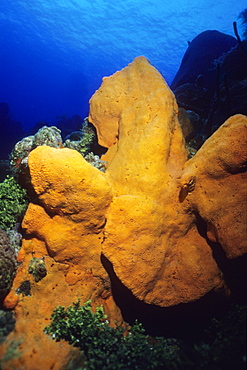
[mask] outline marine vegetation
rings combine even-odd
[[[141,323],[136,323],[126,331],[123,327],[117,326],[114,328],[110,326],[102,307],[97,307],[94,314],[91,309],[91,302],[87,301],[82,307],[79,300],[67,309],[59,305],[54,311],[51,317],[52,321],[50,325],[45,328],[45,333],[50,335],[57,341],[64,339],[74,346],[79,348],[86,354],[86,359],[83,369],[163,369],[165,363],[171,369],[179,369],[180,362],[178,341],[174,339],[169,339],[159,338],[153,341],[146,335]]]
[[[114,328],[110,326],[102,307],[97,307],[94,314],[91,309],[91,302],[87,301],[82,307],[79,300],[67,309],[58,305],[51,316],[52,322],[44,329],[45,333],[50,335],[57,341],[64,340],[83,351],[86,357],[83,369],[170,369],[190,369],[194,368],[201,369],[231,369],[235,367],[244,370],[246,361],[245,344],[245,333],[246,307],[237,305],[230,310],[221,318],[213,318],[201,340],[193,343],[184,341],[174,338],[167,338],[161,337],[153,338],[147,335],[141,323],[137,322],[126,330],[118,325]]]
[[[15,224],[19,222],[23,216],[27,208],[28,202],[28,198],[26,190],[21,187],[18,183],[13,176],[7,176],[5,180],[0,184],[0,228],[4,230],[8,230],[14,228]]]

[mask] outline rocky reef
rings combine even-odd
[[[247,117],[239,114],[231,117],[211,136],[190,160],[189,155],[178,119],[178,108],[174,95],[158,71],[143,57],[138,57],[123,70],[103,79],[102,85],[91,98],[89,120],[96,127],[99,144],[109,149],[102,159],[107,165],[104,173],[91,165],[76,151],[68,148],[55,148],[40,145],[29,154],[28,161],[32,187],[37,195],[37,201],[29,205],[22,223],[25,236],[18,257],[20,264],[12,289],[4,301],[5,309],[15,309],[17,319],[15,329],[8,337],[0,351],[3,355],[11,345],[17,348],[17,355],[1,363],[2,369],[19,368],[27,369],[42,368],[64,369],[70,360],[79,361],[80,353],[65,343],[54,343],[42,332],[52,311],[57,304],[68,305],[80,297],[83,302],[91,299],[94,306],[102,304],[110,320],[122,322],[120,301],[127,305],[130,296],[147,307],[158,307],[160,317],[165,316],[165,309],[193,303],[207,297],[231,296],[231,287],[222,267],[225,260],[230,262],[239,259],[247,252],[246,237],[246,197]],[[41,280],[30,274],[30,262],[35,258],[44,263],[45,273]],[[20,288],[29,281],[28,294],[22,294]]]
[[[236,24],[234,24],[234,31],[236,38],[216,31],[205,31],[195,37],[190,43],[181,63],[180,67],[171,85],[171,88],[175,95],[178,105],[180,109],[186,109],[191,120],[192,130],[186,134],[186,141],[193,147],[198,149],[206,139],[222,124],[230,117],[237,114],[247,115],[247,71],[246,67],[247,61],[247,40],[245,35],[243,41],[239,37]],[[246,11],[240,14],[244,21],[243,24],[246,24]]]

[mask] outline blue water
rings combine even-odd
[[[241,29],[238,15],[246,6],[246,0],[175,0],[43,0],[0,0],[0,102],[8,102],[11,119],[21,122],[23,129],[27,132],[39,121],[54,122],[57,116],[78,114],[83,117],[88,116],[89,99],[101,83],[102,77],[109,75],[124,67],[137,56],[145,55],[150,61],[164,76],[170,84],[178,69],[189,41],[204,30],[214,29],[234,36],[232,22],[237,20],[240,33]]]

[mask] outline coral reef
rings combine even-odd
[[[94,130],[90,126],[87,118],[85,118],[82,127],[81,131],[75,131],[66,136],[65,141],[62,142],[61,130],[54,126],[48,127],[44,125],[33,135],[28,136],[16,143],[10,155],[10,164],[14,173],[19,176],[28,178],[27,164],[28,160],[28,156],[32,150],[39,146],[45,145],[56,148],[65,147],[76,150],[82,155],[86,157],[88,161],[94,166],[102,170],[104,169],[103,162],[100,161],[99,157],[94,155],[91,151],[91,147],[96,139]],[[25,180],[27,188],[29,179]]]
[[[21,247],[22,238],[22,234],[16,230],[14,229],[10,230],[7,230],[6,232],[8,236],[10,243],[15,252],[16,256],[17,256],[19,251]],[[17,223],[17,227],[19,226]]]
[[[0,230],[0,303],[1,303],[6,295],[9,291],[11,287],[16,271],[17,265],[16,261],[16,257],[14,249],[12,248],[8,237],[5,231],[1,229]]]
[[[4,300],[5,307],[9,309],[14,308],[18,319],[16,323],[15,331],[11,333],[0,349],[1,354],[8,353],[8,348],[15,347],[16,355],[11,359],[3,360],[1,364],[3,368],[12,366],[16,369],[20,367],[20,358],[27,368],[52,368],[56,369],[67,368],[68,364],[79,359],[81,355],[76,349],[72,349],[65,343],[57,344],[42,332],[53,310],[58,304],[67,306],[80,297],[84,302],[91,298],[93,306],[103,304],[106,311],[112,321],[117,320],[121,325],[122,321],[121,313],[112,298],[109,278],[100,261],[101,247],[106,211],[112,199],[112,193],[104,174],[88,163],[77,151],[66,148],[61,149],[51,148],[57,159],[52,163],[45,154],[47,146],[39,146],[30,153],[30,162],[33,154],[39,153],[43,156],[44,169],[50,161],[49,173],[54,175],[54,180],[55,187],[43,183],[38,176],[32,180],[37,184],[44,185],[46,190],[51,191],[49,198],[53,198],[52,203],[47,199],[40,200],[35,204],[30,202],[28,214],[22,226],[25,230],[29,229],[24,239],[18,257],[19,266],[11,293]],[[34,275],[30,273],[30,262],[33,267],[33,261],[41,261],[45,256],[45,266],[47,274],[44,278],[38,281]],[[37,223],[36,213],[40,211],[40,237],[35,237]],[[85,178],[81,177],[82,172],[86,174]],[[24,345],[28,339],[28,346]],[[44,151],[44,156],[40,153]],[[40,173],[42,178],[44,173]]]
[[[88,119],[86,118],[82,126],[82,130],[70,133],[65,139],[63,146],[66,147],[77,150],[77,151],[83,155],[85,155],[89,153],[91,144],[94,139],[95,135],[93,130],[89,127],[88,123]]]
[[[212,133],[232,115],[240,113],[246,115],[247,113],[247,103],[246,99],[247,93],[247,74],[246,70],[247,58],[247,39],[241,40],[237,31],[236,25],[234,22],[234,29],[236,40],[231,36],[219,33],[218,31],[205,31],[198,35],[190,44],[185,54],[180,67],[171,85],[177,100],[179,106],[200,115],[200,118],[190,135],[185,139],[191,147],[199,148],[202,144]],[[241,12],[243,19],[245,13]]]
[[[39,129],[35,135],[28,136],[24,138],[20,141],[16,143],[10,155],[10,165],[18,171],[22,165],[25,168],[27,165],[27,159],[30,152],[36,147],[41,145],[45,145],[57,148],[61,147],[62,143],[61,131],[57,127],[53,126],[49,127],[45,126]]]
[[[105,172],[106,167],[106,163],[100,159],[101,158],[97,155],[94,155],[93,151],[84,156],[86,161],[90,163],[90,164],[98,169],[103,172]]]
[[[34,135],[33,148],[34,148],[41,145],[45,145],[58,148],[61,147],[62,141],[61,132],[57,127],[53,126],[50,127],[44,126],[43,127],[39,129],[37,133]]]
[[[197,35],[189,44],[181,63],[180,67],[171,85],[172,89],[176,90],[178,86],[182,86],[186,83],[193,83],[197,80],[198,76],[211,77],[204,81],[206,88],[212,88],[215,79],[210,76],[216,72],[212,70],[214,60],[218,58],[229,51],[229,50],[237,45],[237,40],[233,37],[215,30],[206,30]]]
[[[204,144],[190,160],[189,155],[178,119],[178,107],[174,96],[161,75],[144,57],[139,57],[123,70],[103,79],[103,83],[90,100],[90,121],[95,125],[100,144],[109,149],[101,159],[106,162],[105,174],[88,163],[77,151],[67,148],[54,148],[40,145],[29,153],[28,162],[32,185],[38,200],[29,205],[22,224],[25,235],[18,257],[20,265],[11,291],[4,301],[5,308],[14,308],[18,318],[15,329],[15,334],[11,333],[3,347],[3,352],[14,340],[23,342],[18,347],[19,355],[28,368],[37,367],[59,369],[66,365],[69,357],[79,355],[64,343],[58,344],[49,340],[41,331],[56,305],[68,306],[79,296],[84,302],[91,298],[93,306],[103,304],[110,321],[122,320],[121,314],[112,296],[113,291],[127,289],[128,293],[122,298],[127,301],[130,294],[147,306],[165,308],[188,304],[208,296],[229,295],[230,290],[221,266],[221,256],[230,261],[245,254],[247,249],[245,236],[246,162],[247,116],[236,115],[228,119]],[[35,257],[42,260],[45,256],[46,277],[37,282],[28,272],[31,260]],[[19,288],[30,279],[31,295],[17,294]],[[4,362],[3,369],[10,365],[18,367],[18,357],[9,362]],[[22,351],[23,343],[28,339],[28,349]],[[27,314],[32,331],[26,327]],[[54,357],[50,359],[47,353],[52,351]],[[221,255],[217,254],[217,248],[221,250]]]

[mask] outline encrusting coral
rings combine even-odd
[[[59,369],[68,357],[69,350],[65,343],[59,345],[46,338],[41,328],[56,305],[70,305],[79,295],[83,301],[90,299],[95,304],[103,303],[107,314],[111,320],[121,320],[121,315],[111,296],[109,277],[102,264],[101,254],[110,261],[117,276],[136,298],[147,303],[166,307],[194,301],[213,291],[230,294],[223,275],[214,258],[211,243],[219,242],[228,258],[240,256],[246,252],[245,224],[246,216],[243,204],[246,197],[245,179],[247,116],[236,115],[227,120],[205,143],[193,158],[189,159],[182,131],[178,121],[178,108],[173,94],[160,74],[144,57],[138,57],[129,66],[109,77],[103,79],[102,87],[91,98],[89,119],[96,127],[100,144],[109,149],[102,158],[107,164],[105,174],[93,167],[76,151],[66,148],[59,149],[46,146],[37,147],[30,153],[28,162],[32,185],[38,197],[38,203],[30,203],[22,224],[26,234],[18,259],[21,263],[11,293],[5,298],[5,306],[16,310],[18,316],[15,333],[20,340],[32,343],[21,357],[28,369],[35,369],[30,364],[36,364],[41,350],[43,365]],[[30,279],[27,266],[33,257],[44,258],[47,276],[38,282],[31,281],[31,296],[16,297],[16,291],[23,282]],[[52,346],[57,361],[43,356],[48,346]],[[28,312],[30,325],[38,320],[37,330],[24,329]],[[206,229],[205,236],[200,229],[201,224]],[[9,343],[13,340],[15,334],[11,333]],[[32,307],[38,302],[38,310]]]

